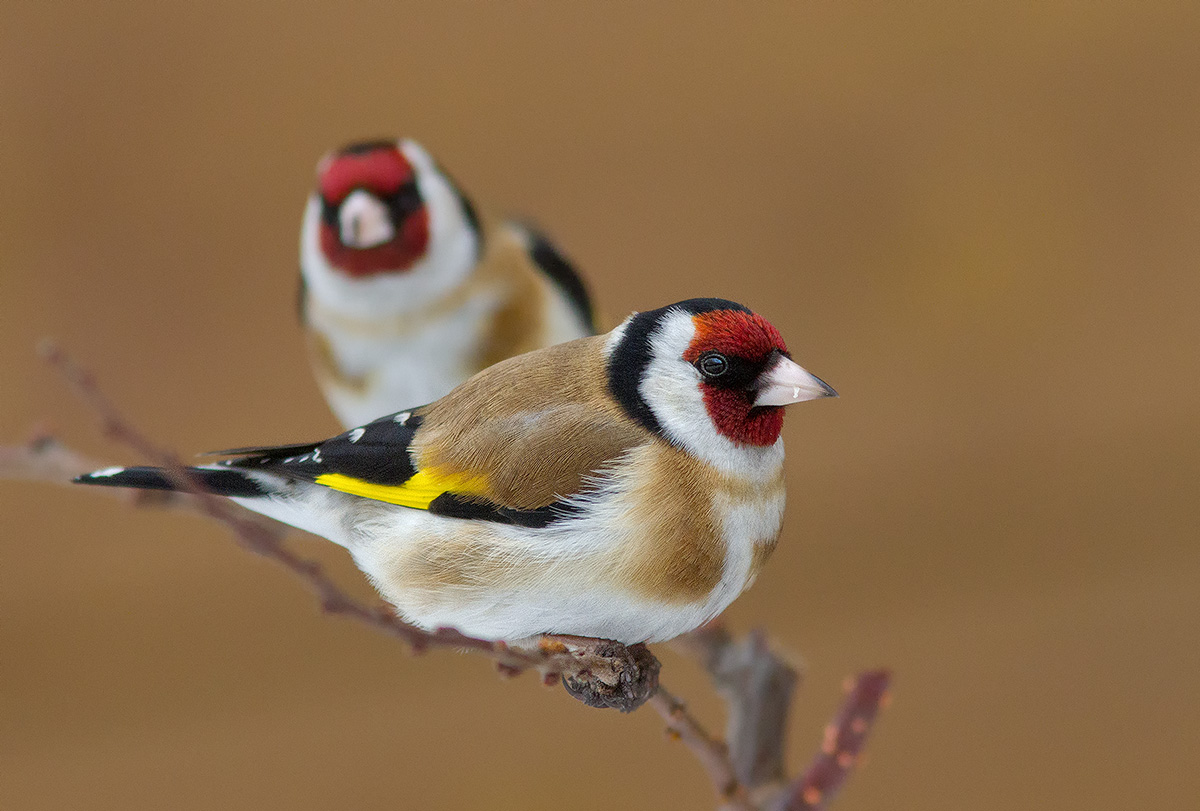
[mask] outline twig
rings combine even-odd
[[[826,728],[821,750],[814,758],[804,775],[792,784],[779,807],[783,811],[818,811],[825,808],[842,786],[855,765],[860,761],[862,748],[879,710],[887,704],[890,673],[885,670],[863,672],[845,684],[846,696],[837,714]]]
[[[64,484],[69,483],[74,476],[97,469],[98,462],[67,448],[44,430],[38,427],[32,433],[24,446],[0,446],[0,478]],[[126,491],[114,490],[115,494]]]
[[[781,783],[785,778],[785,747],[788,713],[794,689],[799,679],[797,668],[771,651],[763,631],[755,630],[736,641],[720,623],[711,623],[676,640],[672,645],[698,659],[727,705],[726,738],[731,762],[738,781],[752,791]]]
[[[688,711],[685,704],[671,694],[661,685],[647,703],[657,711],[667,724],[668,733],[683,742],[705,769],[720,800],[727,808],[751,809],[728,757],[728,752],[724,743],[711,737],[697,720]]]
[[[64,445],[42,427],[36,427],[25,444],[17,446],[0,446],[0,479],[31,481],[68,486],[74,486],[72,480],[79,475],[112,465],[88,457]],[[202,512],[194,496],[189,492],[147,490],[116,488],[97,488],[97,492],[113,497],[137,507],[170,508],[192,513]],[[259,523],[264,529],[277,533],[281,538],[284,531],[283,525],[230,503],[229,507],[236,512],[240,512],[245,520]]]

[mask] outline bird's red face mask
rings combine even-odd
[[[830,387],[792,361],[782,337],[774,326],[759,314],[735,310],[716,310],[692,316],[696,333],[682,358],[699,370],[705,407],[718,433],[736,442],[757,446],[771,446],[779,437],[782,429],[783,405],[835,394]]]
[[[349,147],[324,159],[318,169],[318,191],[321,201],[320,249],[331,265],[354,278],[382,273],[407,271],[427,252],[429,238],[429,213],[417,184],[413,167],[394,143],[368,143]]]

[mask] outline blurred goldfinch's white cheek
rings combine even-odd
[[[359,189],[351,193],[341,205],[338,214],[340,239],[345,246],[358,249],[366,249],[379,246],[392,240],[396,233],[386,205],[375,196],[364,190]]]

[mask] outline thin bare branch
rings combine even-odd
[[[752,631],[740,639],[734,639],[720,623],[712,623],[676,640],[672,645],[700,660],[727,706],[726,738],[730,761],[739,782],[753,792],[763,787],[778,784],[785,779],[785,749],[788,713],[792,696],[799,678],[798,669],[772,651],[762,630]]]
[[[30,481],[71,486],[74,478],[80,474],[107,467],[111,464],[88,457],[68,447],[41,428],[36,428],[24,445],[0,446],[0,479]],[[142,490],[117,488],[96,488],[96,492],[119,500],[136,507],[170,508],[192,513],[202,512],[194,496],[187,492]],[[258,523],[265,529],[281,535],[286,531],[283,525],[231,504],[231,509],[241,512],[246,520]]]
[[[886,669],[861,673],[853,679],[848,679],[845,686],[846,696],[837,714],[826,728],[820,752],[816,755],[804,775],[792,784],[779,807],[783,811],[819,811],[826,808],[861,758],[862,749],[879,710],[887,704],[891,675]]]
[[[660,684],[659,688],[647,703],[656,710],[666,723],[668,733],[683,742],[705,769],[723,806],[732,809],[752,809],[729,761],[727,748],[723,742],[713,738],[687,709],[685,704],[675,697]]]
[[[64,446],[42,429],[36,429],[25,444],[20,446],[0,446],[0,478],[63,484],[69,483],[76,475],[96,469],[97,462]]]

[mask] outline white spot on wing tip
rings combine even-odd
[[[125,467],[110,467],[105,469],[88,474],[88,478],[105,478],[114,476],[125,471]]]
[[[397,423],[401,425],[405,425],[410,417],[412,412],[404,411],[406,412],[401,412],[395,415],[394,420]]]
[[[348,441],[351,443],[356,443],[362,438],[365,432],[365,429],[360,427],[351,431],[348,436]]]

